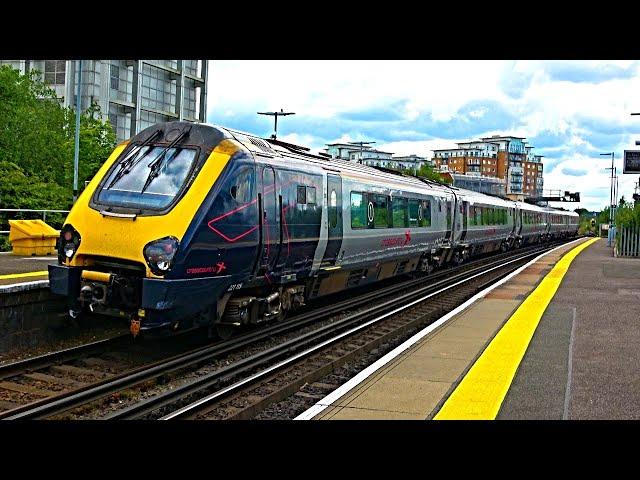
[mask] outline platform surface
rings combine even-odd
[[[498,416],[505,419],[640,419],[640,258],[615,258],[604,240],[599,240],[575,259],[564,280],[542,318]]]
[[[604,240],[600,239],[585,248],[573,259],[546,309],[541,307],[539,321],[522,357],[497,414],[497,419],[628,418],[640,418],[640,347],[640,314],[640,260],[615,258]],[[474,365],[528,297],[543,288],[542,279],[558,275],[554,267],[565,254],[589,240],[582,239],[546,255],[511,279],[471,305],[338,398],[327,401],[325,409],[316,415],[315,419],[430,419],[436,417]]]
[[[9,285],[48,279],[47,266],[49,263],[57,264],[57,256],[53,255],[47,256],[19,256],[3,251],[0,255],[0,286],[4,286]]]

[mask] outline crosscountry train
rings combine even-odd
[[[58,265],[48,266],[51,292],[67,296],[71,317],[86,311],[122,317],[130,323],[132,333],[164,327],[174,330],[204,324],[226,337],[239,325],[279,319],[308,300],[411,272],[425,272],[481,254],[578,234],[578,214],[511,201],[355,163],[309,153],[306,148],[271,139],[266,139],[216,126],[175,121],[153,125],[117,147],[75,203],[62,228],[58,245]]]

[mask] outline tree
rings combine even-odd
[[[416,171],[413,169],[401,169],[400,171],[405,174],[418,177],[422,177],[436,182],[445,183],[451,183],[451,180],[443,176],[438,172],[430,165],[425,163]]]
[[[624,207],[626,203],[626,201],[624,195],[622,195],[619,201],[619,207]]]
[[[12,174],[0,179],[0,205],[5,208],[67,209],[71,206],[73,191],[73,165],[75,122],[75,111],[72,107],[64,108],[56,97],[55,92],[40,80],[40,73],[34,70],[24,75],[9,66],[1,66],[0,71],[0,170]],[[91,178],[105,161],[115,145],[115,134],[110,124],[102,119],[99,106],[95,104],[80,114],[79,189],[84,189],[84,181]],[[10,186],[9,181],[17,181],[19,186],[29,182],[33,189],[25,191]],[[39,190],[51,189],[52,195]]]
[[[73,195],[73,167],[75,124],[75,112],[73,108],[64,108],[56,97],[55,91],[41,81],[39,72],[33,71],[23,74],[9,66],[0,66],[0,208],[49,209],[67,210],[71,207]],[[80,130],[79,173],[78,184],[80,192],[84,187],[84,181],[92,177],[108,157],[115,145],[115,134],[110,124],[102,118],[99,106],[95,104],[81,113]],[[49,215],[47,221],[58,228],[64,220],[63,216]],[[0,217],[0,226],[8,230],[7,214]]]

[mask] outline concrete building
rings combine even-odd
[[[366,145],[361,146],[348,143],[336,143],[332,144],[327,144],[327,148],[323,149],[333,158],[339,158],[356,162],[372,166],[376,166],[395,169],[418,169],[425,163],[432,164],[427,158],[421,157],[414,154],[406,156],[400,156],[394,157],[393,153],[381,151]]]
[[[535,147],[527,145],[523,137],[505,136],[494,135],[475,141],[457,143],[457,148],[451,149],[434,150],[434,156],[433,160],[437,169],[444,172],[448,171],[457,174],[476,176],[494,177],[505,180],[505,189],[502,194],[510,197],[541,196],[543,189],[543,173],[542,156],[534,155],[531,150]]]
[[[423,157],[413,154],[405,156],[398,156],[392,157],[392,161],[400,168],[414,170],[418,170],[425,164],[432,165],[432,162],[427,158]]]
[[[82,60],[81,109],[86,109],[94,102],[100,106],[102,114],[107,117],[114,128],[118,142],[127,139],[154,123],[173,120],[204,122],[206,118],[207,60]],[[51,86],[64,106],[75,106],[76,102],[78,60],[0,60],[0,64],[8,64],[24,73],[34,69],[42,72],[43,80]]]

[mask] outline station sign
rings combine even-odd
[[[623,174],[629,174],[631,173],[636,174],[640,174],[640,150],[624,150],[624,155]]]

